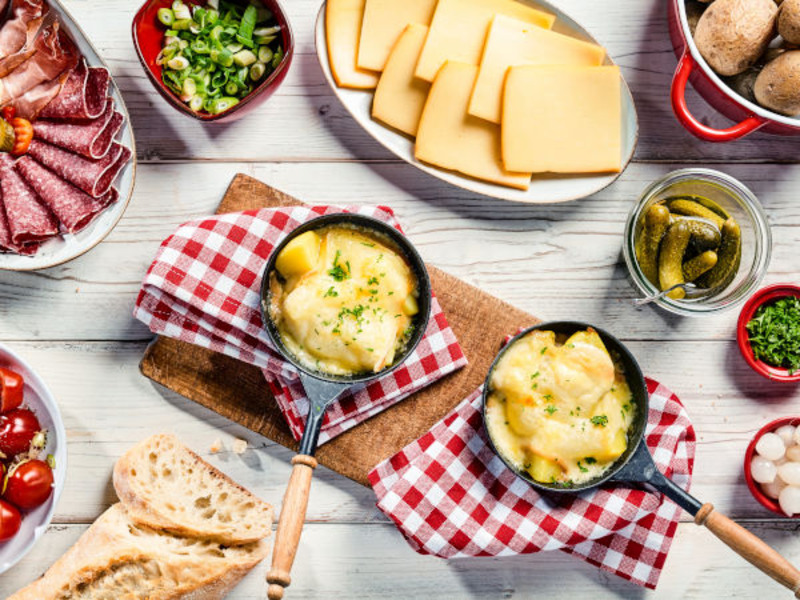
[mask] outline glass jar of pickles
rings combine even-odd
[[[743,302],[758,286],[766,272],[771,254],[771,234],[765,213],[755,195],[739,181],[721,172],[700,168],[675,171],[650,185],[642,194],[629,216],[625,229],[624,256],[634,286],[642,296],[648,297],[673,288],[669,294],[654,303],[675,314],[694,316],[727,310]]]

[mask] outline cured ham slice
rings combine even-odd
[[[33,140],[27,153],[41,164],[93,197],[98,198],[105,195],[109,190],[117,176],[131,158],[131,151],[117,142],[113,143],[111,150],[102,159],[92,160],[38,140]]]
[[[94,119],[99,117],[104,113],[108,99],[107,95],[111,76],[106,68],[88,68],[83,59],[70,74],[60,93],[40,114],[41,118],[64,119]]]
[[[70,233],[77,233],[88,225],[98,213],[104,209],[105,205],[64,180],[38,163],[32,158],[28,156],[23,156],[16,162],[16,167],[31,187],[35,190],[45,203],[57,217],[66,231]]]
[[[43,4],[43,0],[12,0],[12,12],[14,16],[0,28],[0,77],[4,77],[36,52],[35,45],[35,40],[43,22],[43,17],[46,10]],[[3,1],[0,14],[3,12],[8,3]]]
[[[59,228],[57,220],[40,201],[37,195],[20,175],[15,171],[13,158],[6,154],[0,154],[0,186],[9,230],[11,234],[11,241],[18,246],[29,243],[45,240],[58,234]]]
[[[114,110],[113,102],[108,101],[104,114],[100,118],[89,121],[60,121],[40,119],[34,123],[34,136],[38,139],[66,149],[89,158],[98,159],[103,158],[111,148],[115,137],[122,125],[124,120],[122,115]]]
[[[74,44],[65,33],[60,31],[58,22],[40,32],[34,44],[36,52],[29,58],[8,75],[0,79],[0,106],[7,105],[42,83],[55,79],[65,71],[74,67],[79,59],[79,53]]]
[[[15,108],[17,116],[33,121],[38,117],[43,109],[48,106],[59,93],[67,77],[66,72],[54,80],[42,83],[27,92],[15,100],[10,104]]]

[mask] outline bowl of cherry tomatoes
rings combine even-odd
[[[29,551],[46,530],[52,518],[55,507],[65,482],[67,462],[66,435],[59,410],[52,395],[43,381],[24,360],[6,346],[0,344],[0,471],[2,478],[0,485],[0,574],[10,569]]]

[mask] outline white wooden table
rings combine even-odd
[[[131,42],[130,24],[139,0],[67,0],[67,6],[108,61],[132,113],[140,158],[136,191],[125,217],[106,241],[82,259],[38,274],[0,274],[0,339],[21,352],[48,381],[62,408],[69,439],[69,477],[49,533],[14,570],[0,577],[0,597],[38,577],[115,499],[109,475],[115,459],[134,443],[153,433],[170,429],[219,468],[278,507],[290,470],[290,452],[183,398],[151,384],[138,372],[138,363],[151,335],[130,316],[139,283],[161,240],[183,221],[213,212],[234,173],[245,172],[302,199],[315,202],[387,203],[396,208],[411,238],[428,261],[542,318],[577,318],[609,328],[629,344],[650,376],[660,379],[680,395],[692,416],[699,438],[693,493],[741,521],[800,565],[797,522],[774,518],[752,499],[742,478],[742,456],[753,433],[769,419],[799,412],[797,387],[769,384],[748,370],[735,345],[735,313],[702,320],[677,319],[655,309],[635,310],[621,255],[623,223],[638,193],[656,177],[687,164],[712,165],[744,181],[761,199],[772,223],[775,245],[767,282],[796,280],[800,272],[800,172],[796,164],[800,141],[757,135],[738,143],[716,146],[694,140],[670,114],[668,91],[675,62],[668,36],[664,0],[560,0],[602,42],[623,68],[639,109],[641,133],[636,159],[614,186],[584,201],[546,207],[516,205],[460,192],[397,161],[357,127],[327,88],[317,63],[312,33],[320,0],[284,0],[299,44],[291,72],[277,95],[243,122],[207,127],[179,115],[155,93],[139,64]],[[416,555],[375,507],[373,492],[322,468],[315,480],[289,598],[460,597],[763,597],[783,591],[690,521],[681,524],[657,592],[652,594],[558,552],[507,559],[445,561]],[[234,598],[263,598],[265,562],[234,591]],[[692,93],[689,104],[709,123],[724,123]],[[229,451],[234,437],[247,438],[252,449],[240,457]],[[228,451],[210,456],[208,448],[219,436]]]

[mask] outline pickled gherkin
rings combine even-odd
[[[669,225],[670,219],[670,212],[664,205],[655,204],[648,209],[645,218],[643,228],[636,245],[637,260],[642,271],[649,281],[655,285],[659,286],[658,269],[658,257],[661,240]]]
[[[698,280],[699,284],[706,288],[717,288],[728,284],[735,276],[739,268],[741,260],[741,231],[739,225],[731,218],[724,223],[722,230],[722,242],[718,254],[718,260],[716,266]]]
[[[683,270],[683,258],[689,244],[691,236],[691,232],[687,222],[679,221],[669,227],[662,242],[659,254],[659,282],[661,291],[685,282]],[[685,289],[676,289],[669,293],[667,297],[678,300],[685,297]]]
[[[708,250],[689,260],[683,263],[683,271],[685,281],[692,282],[716,266],[718,260],[718,256],[716,252],[712,250]]]

